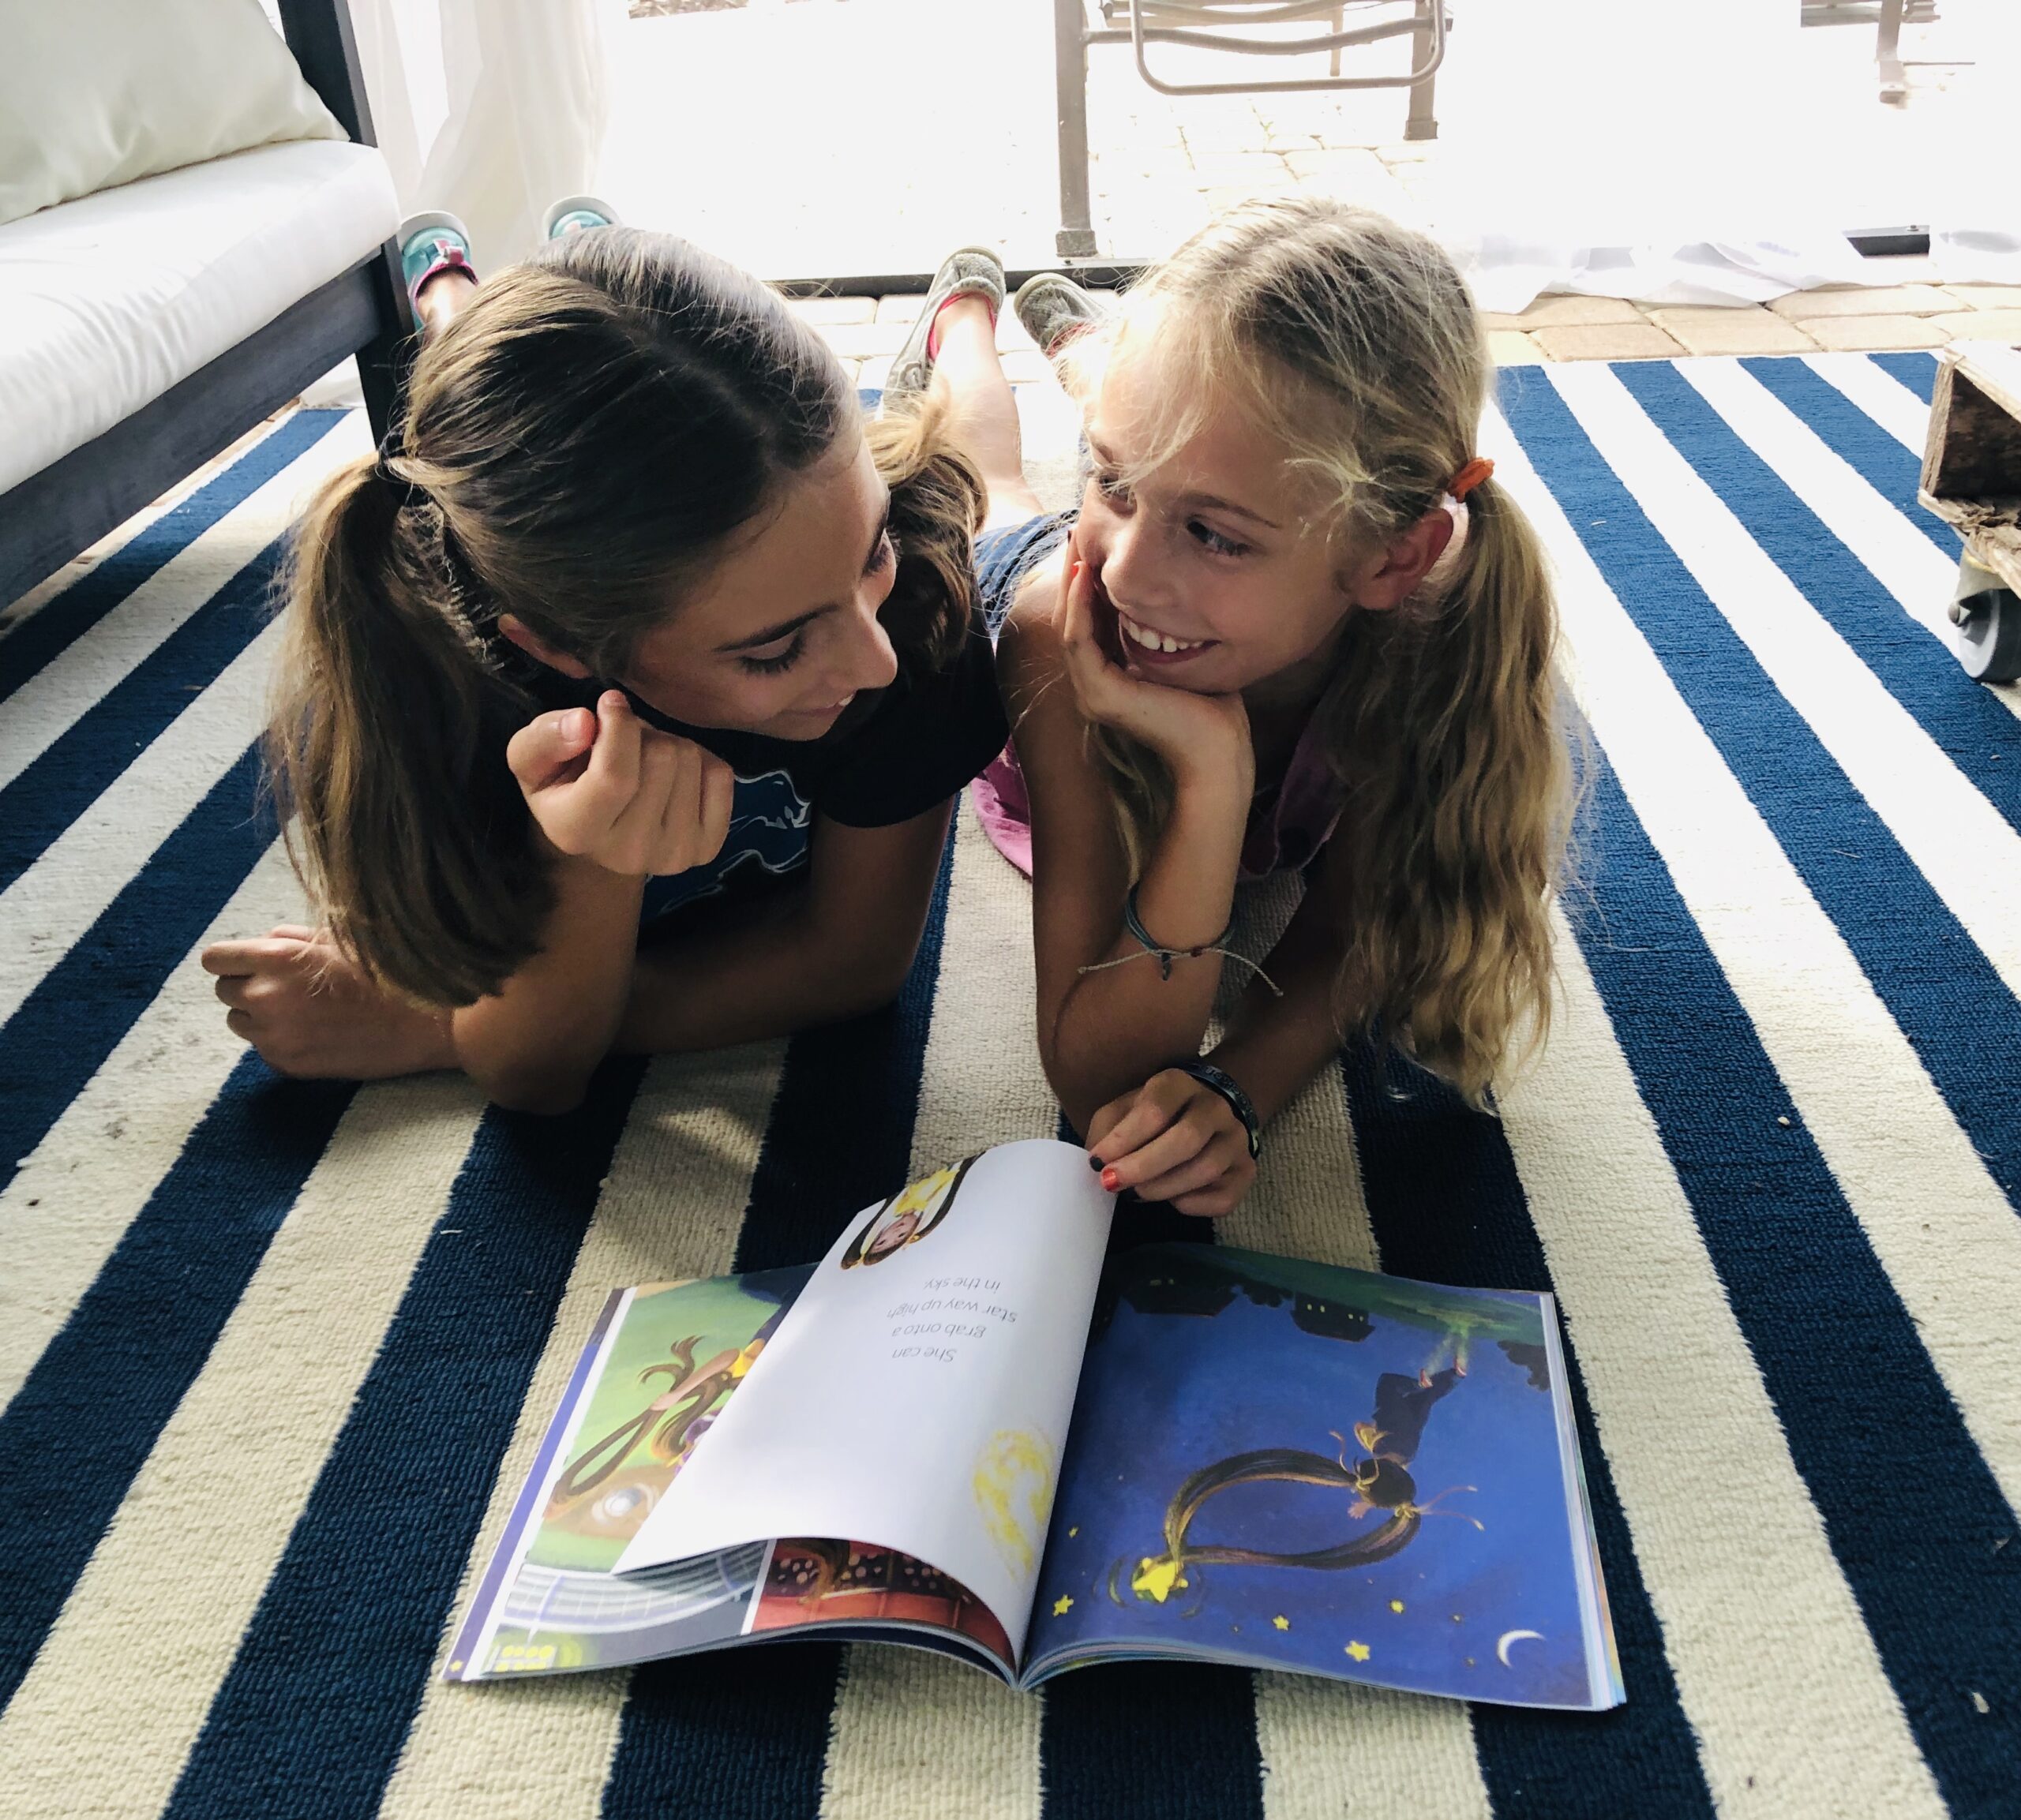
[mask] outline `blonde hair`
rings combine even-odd
[[[349,463],[326,481],[304,519],[291,560],[279,694],[268,735],[269,771],[298,871],[336,939],[374,980],[418,1002],[454,1006],[493,992],[540,947],[553,897],[504,747],[538,705],[497,661],[496,620],[506,612],[601,677],[621,674],[632,650],[789,485],[862,424],[854,388],[825,343],[760,282],[673,237],[610,227],[563,238],[529,264],[497,274],[420,354],[409,381],[397,455]],[[898,576],[881,616],[907,674],[939,667],[966,636],[974,602],[972,541],[984,497],[980,478],[928,410],[869,425],[872,455],[891,489]]]
[[[1333,838],[1349,862],[1338,871],[1345,947],[1333,1007],[1343,1032],[1394,1043],[1479,1105],[1528,1031],[1540,1041],[1548,1020],[1552,957],[1548,903],[1565,854],[1573,803],[1572,764],[1555,666],[1557,616],[1539,542],[1514,500],[1490,477],[1468,494],[1466,539],[1442,587],[1389,612],[1351,611],[1316,714],[1346,797]],[[1307,524],[1355,552],[1381,549],[1442,504],[1445,485],[1473,455],[1491,370],[1479,319],[1456,268],[1433,241],[1370,211],[1317,198],[1254,200],[1224,215],[1142,279],[1105,331],[1076,345],[1082,382],[1142,340],[1164,372],[1185,377],[1161,388],[1144,470],[1183,448],[1217,407],[1233,404],[1277,440],[1311,501]],[[1153,753],[1113,729],[1096,727],[1090,740],[1112,782],[1122,837],[1134,875],[1171,807],[1171,778]]]

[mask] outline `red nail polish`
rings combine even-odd
[[[1105,1189],[1112,1193],[1118,1190],[1119,1185],[1119,1174],[1113,1167],[1103,1169],[1101,1178],[1102,1185]]]

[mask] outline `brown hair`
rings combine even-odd
[[[375,980],[422,1002],[460,1005],[495,991],[539,948],[553,898],[504,747],[538,706],[496,661],[494,621],[507,612],[602,677],[621,673],[636,641],[722,557],[733,537],[861,422],[854,390],[827,346],[765,285],[677,238],[611,227],[566,237],[488,282],[418,355],[408,386],[396,456],[351,462],[325,482],[301,526],[289,580],[281,689],[269,735],[270,768],[297,867],[337,942]],[[898,577],[881,616],[906,673],[939,667],[966,636],[974,601],[971,541],[984,500],[980,478],[925,408],[868,426],[877,467],[891,487]]]
[[[1341,1028],[1394,1042],[1479,1103],[1526,1026],[1539,1038],[1548,1019],[1552,952],[1548,903],[1566,852],[1574,791],[1556,665],[1557,615],[1539,541],[1512,496],[1490,478],[1468,493],[1467,538],[1442,586],[1393,611],[1350,612],[1318,715],[1348,795],[1333,838],[1348,863],[1334,871],[1346,948],[1335,996]],[[1479,320],[1457,269],[1435,242],[1373,212],[1317,198],[1260,200],[1237,208],[1201,232],[1135,287],[1113,323],[1078,357],[1089,365],[1132,346],[1132,331],[1155,315],[1151,357],[1186,382],[1164,388],[1149,467],[1184,444],[1217,406],[1232,403],[1273,435],[1317,500],[1310,523],[1351,552],[1380,549],[1440,505],[1445,485],[1474,455],[1491,371]],[[1170,809],[1171,780],[1153,754],[1109,728],[1090,736],[1112,781],[1133,873]]]

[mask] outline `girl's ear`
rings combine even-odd
[[[576,680],[588,680],[592,673],[587,667],[576,658],[554,648],[537,635],[513,614],[501,614],[497,623],[499,631],[519,650],[546,667]]]
[[[1343,586],[1352,605],[1370,611],[1390,611],[1411,597],[1446,549],[1455,531],[1452,513],[1436,507],[1399,535],[1388,546],[1343,578]]]

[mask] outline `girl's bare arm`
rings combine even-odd
[[[783,889],[756,911],[726,912],[691,933],[639,951],[614,1047],[624,1051],[650,1053],[713,1048],[771,1036],[872,1009],[895,997],[906,976],[924,930],[952,807],[943,803],[906,822],[877,829],[854,828],[823,819],[816,823],[805,882]]]
[[[450,1065],[460,1067],[493,1101],[518,1110],[546,1113],[564,1111],[580,1103],[592,1071],[610,1049],[631,990],[643,878],[620,876],[588,859],[557,855],[549,869],[556,893],[549,944],[516,971],[500,992],[449,1013]]]
[[[1223,1039],[1207,1058],[1240,1083],[1262,1122],[1269,1122],[1338,1051],[1342,1040],[1337,1010],[1337,987],[1344,946],[1344,932],[1326,887],[1326,879],[1344,857],[1329,848],[1321,879],[1310,887],[1281,937],[1262,964],[1283,996],[1273,995],[1254,978],[1243,994]]]
[[[1123,912],[1129,877],[1106,780],[1087,747],[1087,724],[1065,672],[1058,625],[1048,605],[1059,579],[1041,572],[1033,578],[999,643],[999,668],[1031,801],[1034,867],[1033,909],[1039,1046],[1045,1071],[1071,1123],[1084,1133],[1093,1111],[1162,1068],[1197,1057],[1220,978],[1217,955],[1174,961],[1169,979],[1126,929]],[[1158,942],[1176,949],[1198,946],[1218,935],[1228,920],[1252,781],[1247,743],[1203,738],[1175,769],[1175,806],[1139,881],[1138,910],[1144,927]]]

